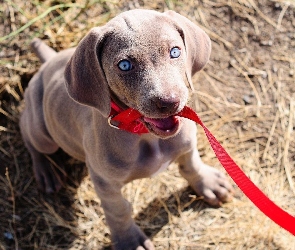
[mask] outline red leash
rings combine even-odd
[[[280,226],[295,236],[295,217],[294,217],[279,207],[264,194],[245,174],[227,153],[214,136],[203,123],[195,112],[190,108],[186,106],[177,116],[180,116],[196,122],[203,128],[212,148],[214,151],[216,156],[227,172],[230,176],[243,192],[263,213]],[[136,110],[130,108],[121,112],[121,110],[116,110],[117,115],[110,116],[110,120],[119,122],[118,128],[134,133],[142,134],[143,133],[148,133],[148,131],[140,120],[142,115]]]

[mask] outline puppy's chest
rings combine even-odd
[[[169,165],[171,163],[177,159],[180,155],[187,151],[190,145],[187,142],[186,144],[179,141],[179,143],[175,143],[172,141],[167,140],[167,141],[163,140],[147,141],[143,140],[140,144],[138,151],[137,165],[139,170],[145,170],[142,172],[148,172],[148,176],[154,176],[159,173],[165,170]]]

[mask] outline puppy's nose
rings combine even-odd
[[[157,107],[160,112],[160,113],[165,114],[174,114],[177,110],[180,104],[180,100],[179,98],[175,96],[170,96],[172,97],[162,98],[160,97],[155,99],[155,102]]]

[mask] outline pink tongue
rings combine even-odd
[[[177,119],[176,120],[175,116],[171,116],[167,118],[157,119],[155,119],[144,117],[144,121],[152,124],[156,127],[162,130],[168,130],[172,129],[176,125]]]

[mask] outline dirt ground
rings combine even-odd
[[[208,66],[194,77],[195,92],[193,102],[200,117],[249,177],[276,203],[291,214],[295,214],[295,167],[294,113],[295,107],[295,0],[186,0],[182,1],[170,0],[163,1],[135,0],[131,1],[105,0],[38,0],[32,1],[10,0],[0,0],[0,249],[110,249],[109,233],[101,207],[83,163],[78,162],[61,152],[57,154],[65,163],[69,176],[66,186],[60,193],[50,196],[39,193],[33,175],[30,158],[21,138],[18,125],[19,115],[23,106],[23,93],[29,81],[41,64],[28,48],[32,37],[39,37],[56,50],[75,46],[91,27],[101,25],[120,12],[135,8],[146,8],[161,11],[172,9],[187,17],[205,30],[212,40],[212,54]],[[195,195],[178,173],[177,167],[172,165],[168,170],[154,178],[133,181],[124,188],[124,195],[133,204],[135,220],[152,239],[157,249],[295,249],[295,238],[265,216],[235,187],[235,195],[232,201],[217,209],[207,205]],[[221,169],[200,127],[198,137],[198,147],[205,162]]]

